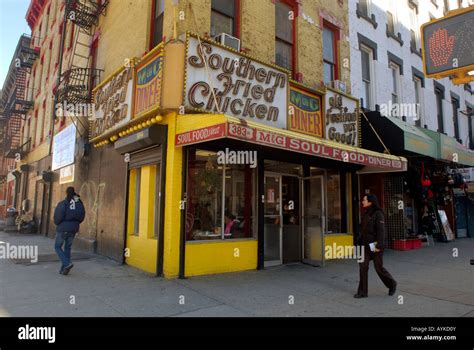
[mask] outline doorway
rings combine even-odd
[[[264,256],[265,266],[270,266],[296,262],[302,261],[302,247],[300,201],[301,196],[300,187],[300,178],[296,176],[292,176],[279,174],[265,173],[264,187],[265,191],[264,196]]]
[[[304,243],[303,262],[315,266],[324,266],[324,258],[325,244],[324,246],[325,221],[324,176],[321,175],[320,175],[304,179],[303,194],[304,199],[303,220],[303,233]]]

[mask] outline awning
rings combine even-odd
[[[424,129],[420,129],[427,135],[431,138],[437,142],[438,149],[437,150],[438,155],[437,158],[445,161],[450,162],[456,163],[460,165],[467,166],[474,166],[474,151],[470,150],[466,147],[459,143],[458,143],[456,139],[445,135],[441,133],[430,130]]]
[[[214,140],[227,138],[285,150],[349,163],[362,165],[372,170],[377,169],[381,172],[386,171],[395,172],[407,170],[407,162],[406,158],[376,152],[305,135],[291,131],[278,129],[261,124],[219,114],[179,115],[176,129],[175,146],[185,146]]]
[[[393,153],[404,153],[408,152],[434,158],[438,158],[438,149],[437,142],[423,132],[421,128],[415,126],[396,118],[383,116],[378,112],[370,112],[366,114],[370,122],[382,139],[389,150]],[[378,151],[384,150],[382,145],[363,117],[362,119],[363,146]]]

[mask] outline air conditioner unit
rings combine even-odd
[[[235,50],[240,52],[240,39],[234,37],[226,33],[222,33],[214,37],[214,40],[221,44],[221,45],[229,47],[234,49]]]
[[[341,92],[344,93],[348,92],[347,91],[345,82],[344,82],[340,80],[335,80],[326,84],[326,86]]]

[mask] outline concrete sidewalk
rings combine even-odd
[[[295,316],[400,316],[405,317],[474,316],[474,266],[470,266],[470,259],[474,257],[474,239],[462,239],[451,243],[438,243],[434,246],[406,252],[388,251],[384,255],[386,267],[398,281],[397,296],[389,297],[386,289],[376,275],[371,262],[369,285],[369,299],[353,299],[358,281],[358,264],[353,260],[329,261],[324,269],[300,264],[285,265],[264,270],[192,278],[184,280],[168,280],[154,277],[135,269],[96,255],[78,255],[82,259],[74,261],[75,266],[69,276],[58,275],[59,261],[40,261],[35,264],[17,264],[5,259],[0,260],[0,316],[46,316],[50,317],[65,316]],[[0,241],[18,245],[38,245],[40,256],[47,260],[54,254],[53,240],[41,236],[0,233]],[[453,248],[458,248],[459,257],[453,257]]]

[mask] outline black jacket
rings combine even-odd
[[[384,214],[381,209],[377,209],[371,206],[364,212],[361,223],[361,229],[360,236],[358,241],[359,245],[363,245],[366,246],[371,243],[377,242],[377,249],[384,249],[385,233],[385,227]]]
[[[82,202],[78,196],[74,196],[74,198],[69,201],[66,199],[58,203],[54,213],[54,222],[57,227],[56,232],[68,232],[75,233],[79,231],[80,223],[84,221],[85,215],[85,210],[84,206]]]

